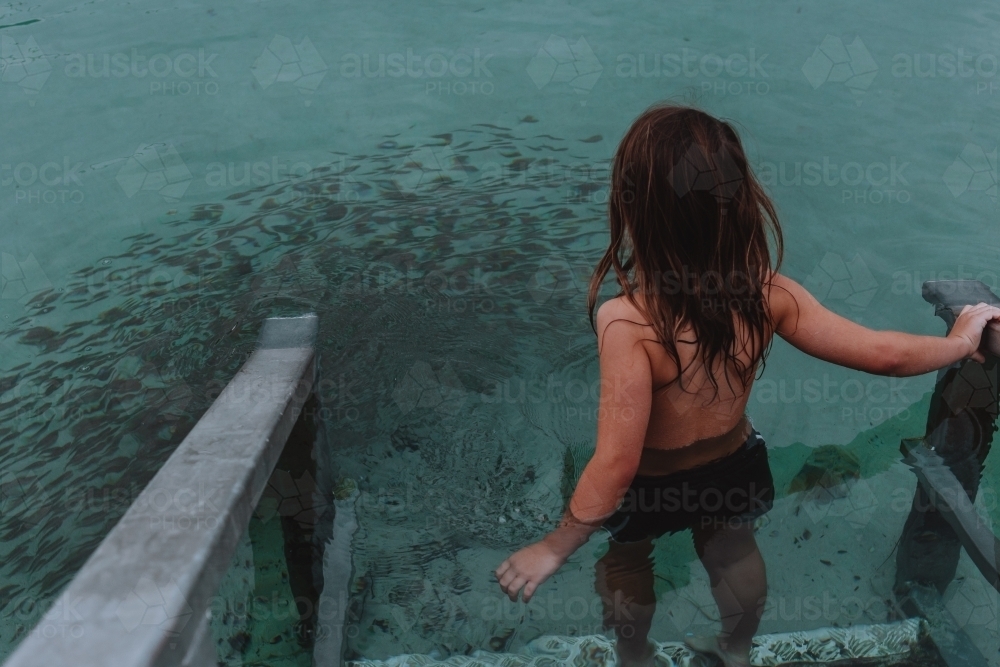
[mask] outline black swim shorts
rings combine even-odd
[[[624,496],[616,512],[602,524],[617,543],[633,542],[689,529],[710,529],[736,525],[754,520],[771,509],[774,498],[773,481],[764,440],[753,428],[748,438],[738,449],[723,458],[689,469],[661,476],[636,476]]]

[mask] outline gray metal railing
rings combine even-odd
[[[914,500],[898,545],[895,593],[901,612],[928,619],[927,630],[942,660],[951,667],[986,667],[988,661],[944,604],[942,593],[954,579],[962,547],[990,586],[1000,590],[1000,544],[989,523],[975,508],[983,462],[989,453],[997,414],[997,381],[995,357],[1000,357],[1000,329],[991,323],[984,332],[980,349],[988,355],[986,364],[960,363],[939,370],[929,410],[925,436],[901,441],[903,457],[918,479]],[[947,280],[924,282],[922,290],[924,299],[935,306],[935,313],[944,320],[950,331],[963,307],[982,302],[1000,306],[1000,300],[983,282],[971,280]]]
[[[974,436],[970,420],[944,420],[919,441],[903,442],[903,450],[907,462],[915,472],[932,505],[950,525],[973,562],[990,585],[1000,591],[1000,542],[975,508],[974,501],[979,480],[959,480],[941,454],[954,447],[953,441],[965,441]],[[982,302],[996,306],[1000,305],[1000,300],[983,282],[976,280],[926,281],[921,289],[924,299],[935,306],[935,314],[945,320],[949,331],[964,306]],[[983,333],[981,351],[1000,358],[1000,328],[990,323]],[[992,401],[994,408],[992,412],[995,419],[996,387],[992,387],[988,401]],[[938,374],[938,384],[943,381],[949,369],[941,369]],[[972,406],[982,410],[987,409],[985,404]]]
[[[132,667],[218,664],[209,623],[209,604],[230,564],[234,553],[294,425],[312,391],[315,377],[314,342],[318,322],[315,314],[294,318],[266,319],[255,351],[75,576],[52,608],[73,616],[73,632],[53,637],[32,631],[6,663],[7,667],[114,665]]]

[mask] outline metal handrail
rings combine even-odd
[[[318,321],[314,314],[301,317],[266,319],[255,351],[82,567],[55,604],[74,617],[74,633],[51,638],[32,631],[6,663],[6,667],[103,666],[141,667],[216,664],[216,652],[211,636],[208,604],[217,590],[294,425],[313,389],[315,370],[314,343]]]

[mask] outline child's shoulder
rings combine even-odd
[[[595,323],[599,339],[603,339],[611,323],[619,322],[627,326],[616,326],[609,331],[615,336],[633,337],[641,334],[641,328],[650,326],[647,319],[635,304],[623,295],[608,300],[599,307],[596,314]]]
[[[626,319],[642,324],[648,324],[647,320],[636,305],[624,295],[621,295],[606,301],[598,308],[596,318],[598,322],[604,320],[607,325],[617,319]]]

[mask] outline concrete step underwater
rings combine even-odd
[[[751,654],[751,664],[760,667],[776,667],[780,665],[864,665],[869,666],[908,665],[939,665],[944,664],[936,654],[924,619],[912,618],[898,622],[756,636]],[[444,658],[431,655],[401,655],[382,660],[358,660],[347,663],[352,667],[554,667],[558,665],[572,665],[576,667],[617,664],[612,640],[602,635],[579,636],[544,636],[534,640],[517,653],[496,653],[477,651],[470,655],[460,655]],[[695,653],[679,642],[657,643],[656,667],[711,667],[720,664],[717,659]]]

